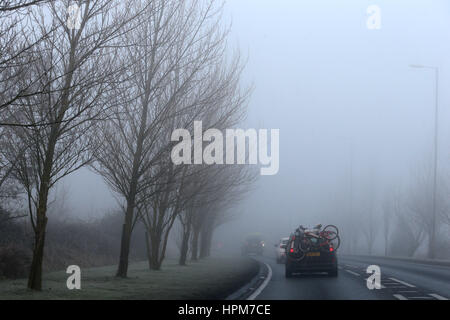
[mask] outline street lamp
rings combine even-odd
[[[439,92],[439,71],[438,67],[421,65],[416,65],[414,64],[409,66],[412,68],[427,69],[433,70],[435,73],[435,124],[434,149],[434,162],[433,185],[432,224],[432,233],[430,236],[429,258],[435,258],[435,244],[436,222],[436,202],[437,180],[437,176],[438,154],[438,122],[439,100],[438,96]]]

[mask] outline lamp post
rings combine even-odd
[[[429,258],[434,259],[435,257],[435,247],[436,225],[436,203],[437,181],[437,176],[438,154],[438,127],[439,97],[438,99],[439,91],[439,71],[438,67],[421,65],[409,65],[413,68],[426,69],[433,70],[435,73],[435,121],[434,144],[434,158],[433,181],[433,191],[432,212],[431,233],[429,241],[430,241],[429,248]]]

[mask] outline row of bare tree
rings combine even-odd
[[[340,224],[343,235],[343,251],[354,254],[359,253],[372,255],[376,253],[388,256],[403,256],[412,257],[417,255],[433,259],[439,258],[446,259],[450,258],[450,203],[447,198],[449,182],[448,178],[444,173],[439,177],[436,198],[436,216],[433,218],[433,184],[432,173],[428,166],[425,166],[411,175],[411,179],[406,186],[400,184],[387,188],[382,192],[374,188],[375,183],[373,174],[367,183],[367,188],[362,187],[357,191],[353,191],[353,195],[358,192],[358,201],[349,199],[349,203],[341,206],[345,216],[339,217]]]
[[[201,120],[205,131],[210,128],[223,129],[236,125],[245,114],[249,91],[241,89],[240,80],[243,67],[238,53],[228,54],[227,38],[228,30],[222,26],[222,5],[214,1],[191,0],[187,1],[167,0],[86,0],[82,1],[0,1],[0,16],[3,30],[0,45],[0,129],[1,133],[0,186],[10,181],[17,182],[26,197],[30,219],[34,232],[34,246],[28,288],[41,290],[49,192],[58,181],[84,166],[88,166],[101,175],[117,197],[125,215],[117,276],[126,278],[132,232],[137,222],[146,226],[149,262],[151,269],[159,269],[164,259],[170,232],[178,218],[184,228],[180,263],[185,264],[190,245],[193,259],[208,255],[214,228],[230,219],[229,208],[247,189],[256,174],[245,166],[173,165],[171,152],[175,142],[171,141],[172,132],[178,128],[191,128],[194,121]],[[78,28],[70,28],[68,7],[75,4],[79,5]]]

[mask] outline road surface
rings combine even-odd
[[[254,257],[259,261],[268,265],[271,270],[271,279],[266,282],[265,286],[255,298],[257,300],[375,300],[445,300],[450,298],[450,267],[385,259],[373,257],[361,257],[351,256],[339,257],[339,275],[336,279],[323,274],[297,275],[292,278],[285,279],[284,264],[277,264],[273,256]],[[366,278],[370,275],[366,273],[368,265],[378,265],[381,269],[381,289],[368,290]]]

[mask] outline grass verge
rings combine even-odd
[[[211,258],[193,263],[187,266],[180,266],[174,261],[169,261],[164,264],[161,271],[150,271],[146,262],[138,263],[130,265],[128,279],[122,279],[114,277],[116,266],[86,269],[82,270],[81,290],[68,290],[66,284],[68,274],[62,271],[45,274],[43,278],[43,292],[32,292],[26,289],[26,279],[0,281],[0,300],[15,300],[19,299],[34,300],[122,300],[126,299],[135,300],[198,300],[223,299],[243,285],[258,273],[258,264],[253,260],[246,258]]]

